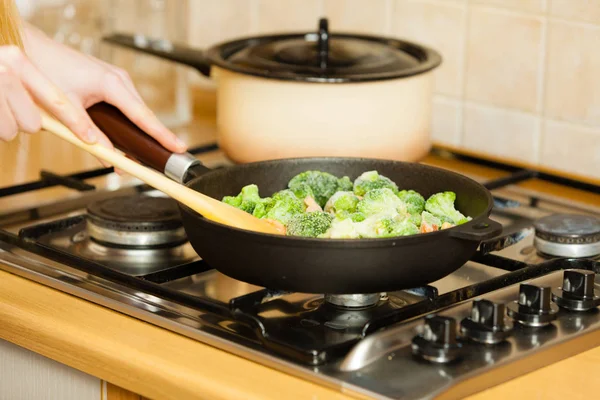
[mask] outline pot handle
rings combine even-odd
[[[211,68],[210,64],[204,55],[203,51],[182,45],[173,43],[165,39],[155,39],[149,38],[143,35],[135,35],[116,33],[104,37],[102,41],[131,49],[195,68],[205,76],[210,77],[210,72]]]
[[[474,241],[480,241],[489,239],[498,235],[502,232],[503,228],[502,224],[490,219],[488,216],[486,219],[482,221],[474,223],[468,223],[451,228],[448,232],[450,236],[462,239]]]
[[[163,173],[179,183],[183,183],[209,170],[201,164],[199,160],[189,153],[173,153],[166,149],[156,140],[147,134],[125,116],[119,109],[105,102],[100,102],[87,109],[88,114],[101,131],[112,141],[116,148],[140,162]]]

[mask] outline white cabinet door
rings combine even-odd
[[[6,341],[0,339],[0,400],[101,400],[101,381],[97,378],[59,363]]]

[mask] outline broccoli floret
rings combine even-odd
[[[315,195],[313,191],[309,185],[305,183],[301,183],[297,185],[296,185],[292,188],[291,189],[296,196],[300,199],[304,200],[306,197],[310,197],[315,198]]]
[[[398,196],[407,206],[407,211],[411,214],[415,214],[420,215],[424,209],[425,205],[425,200],[423,196],[417,192],[413,190],[403,190],[398,192]]]
[[[359,233],[356,229],[354,222],[349,218],[347,218],[342,220],[337,218],[332,221],[331,226],[325,234],[321,236],[325,238],[340,239],[356,239],[360,237]]]
[[[349,177],[345,176],[343,178],[339,179],[338,184],[338,191],[353,191],[353,183],[350,179]]]
[[[391,237],[413,235],[419,233],[419,229],[416,224],[413,223],[409,217],[398,222],[396,219],[395,223],[391,226],[391,230],[386,237]]]
[[[276,220],[285,225],[287,225],[291,218],[298,214],[304,213],[305,207],[304,202],[296,197],[291,190],[284,190],[274,194],[270,203],[265,206],[265,213],[263,217],[264,218]]]
[[[333,216],[327,213],[319,211],[302,214],[298,214],[292,217],[287,225],[287,235],[294,236],[311,237],[315,238],[325,234],[332,224]]]
[[[386,188],[390,189],[395,193],[399,190],[396,184],[388,178],[380,174],[376,171],[369,171],[360,175],[354,182],[354,193],[359,196],[363,196],[370,191],[375,189]]]
[[[259,190],[257,185],[252,184],[243,187],[238,195],[234,197],[232,196],[226,196],[221,200],[225,203],[240,209],[248,213],[252,214],[256,206],[261,200],[259,194]]]
[[[404,218],[398,214],[383,213],[379,214],[373,215],[361,222],[353,224],[362,238],[382,238],[409,235],[420,232],[416,225],[411,222],[408,218]]]
[[[276,201],[272,198],[268,197],[267,198],[261,199],[256,205],[254,209],[252,215],[258,218],[264,218],[269,210],[271,209],[275,202]]]
[[[406,204],[401,201],[390,188],[380,188],[378,189],[374,189],[366,193],[362,200],[360,200],[357,206],[357,211],[368,217],[368,216],[384,212],[393,213],[406,213]]]
[[[291,190],[296,191],[305,186],[309,186],[314,195],[313,197],[319,206],[323,207],[331,196],[339,190],[339,186],[340,180],[333,175],[326,172],[314,171],[307,171],[299,174],[294,177],[289,181],[288,186]]]
[[[449,219],[451,223],[455,224],[455,225],[467,218],[455,208],[454,204],[456,197],[456,193],[449,191],[434,194],[428,198],[425,205],[425,209],[430,213],[443,220],[442,222]]]
[[[359,201],[358,197],[351,191],[339,191],[332,196],[327,202],[324,209],[327,213],[328,212],[336,214],[343,211],[350,213],[356,212],[356,208]]]
[[[423,211],[421,215],[420,231],[424,233],[436,231],[440,229],[443,223],[441,219],[426,211]]]

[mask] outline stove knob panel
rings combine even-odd
[[[552,292],[552,297],[556,304],[562,308],[573,311],[585,311],[596,308],[600,305],[600,295],[595,289],[594,285],[595,277],[595,272],[584,270],[565,270],[563,277],[563,284],[561,288],[554,289]]]
[[[460,354],[461,344],[457,342],[457,334],[456,330],[457,326],[455,318],[431,315],[425,318],[425,324],[423,328],[423,333],[414,337],[412,343],[413,353],[417,356],[431,362],[440,363],[446,363],[456,359]]]
[[[516,321],[524,326],[539,327],[547,325],[557,318],[558,306],[552,303],[551,298],[551,287],[542,287],[531,284],[520,284],[519,300],[508,305],[508,315]]]
[[[466,318],[461,321],[461,333],[466,337],[474,341],[489,344],[495,344],[504,341],[512,332],[513,328],[512,323],[506,320],[505,315],[505,305],[501,303],[497,303],[483,299],[483,300],[474,300],[471,312],[471,316]]]

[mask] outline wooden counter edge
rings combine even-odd
[[[264,366],[100,306],[6,272],[0,270],[0,338],[151,399],[278,399],[293,396],[346,400],[356,398],[360,396],[341,393],[339,388],[327,388]]]

